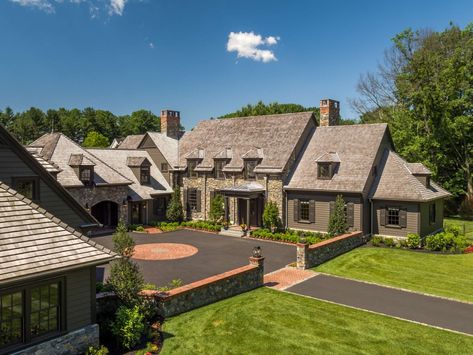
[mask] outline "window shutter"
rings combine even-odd
[[[387,213],[386,212],[386,208],[382,208],[381,210],[380,208],[380,220],[379,222],[381,226],[385,226],[386,224]]]
[[[309,219],[310,223],[315,223],[315,202],[314,200],[310,200],[309,203]]]
[[[399,221],[400,227],[405,228],[407,227],[407,211],[404,209],[400,209],[399,212]]]
[[[201,190],[197,189],[196,192],[196,212],[201,212]]]
[[[329,211],[329,215],[330,217],[333,213],[335,209],[335,201],[330,201],[329,205],[330,209]]]
[[[298,222],[299,220],[299,201],[298,199],[294,199],[293,201],[294,217],[294,221]]]
[[[348,227],[354,227],[354,203],[350,202],[348,203],[347,204],[347,223]]]

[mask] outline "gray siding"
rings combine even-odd
[[[420,214],[421,236],[425,236],[439,230],[439,229],[443,228],[444,208],[444,199],[441,199],[430,202],[420,204]],[[436,205],[436,220],[434,224],[430,224],[429,219],[429,207],[432,203]]]
[[[405,237],[409,233],[413,233],[420,234],[420,219],[419,204],[417,203],[390,201],[374,201],[373,204],[374,211],[373,234],[397,237]],[[406,228],[395,227],[391,226],[382,226],[380,220],[381,210],[388,207],[398,207],[407,211]]]
[[[172,182],[171,175],[169,172],[162,172],[161,169],[161,164],[164,163],[168,164],[168,168],[171,168],[171,164],[167,161],[161,152],[156,146],[155,144],[150,137],[147,136],[140,146],[141,149],[145,149],[148,153],[154,162],[165,178],[168,183],[172,186]]]
[[[90,268],[85,268],[67,274],[66,278],[66,310],[67,330],[70,331],[77,329],[92,323],[92,303],[91,305],[92,292],[96,292],[92,288],[91,272]]]
[[[89,222],[83,220],[71,207],[46,184],[40,178],[40,199],[39,204],[51,213],[76,229],[81,225]],[[12,177],[29,176],[38,176],[24,161],[8,148],[4,147],[0,147],[0,159],[1,163],[0,176],[0,181],[2,181],[11,187],[12,181]]]
[[[288,228],[323,232],[327,233],[330,213],[330,201],[335,201],[337,194],[329,194],[305,192],[296,193],[292,192],[288,192],[288,201],[287,208],[288,214],[287,218],[288,222]],[[315,223],[309,223],[299,222],[294,220],[294,199],[306,199],[315,201]],[[344,198],[345,201],[354,203],[354,225],[350,230],[362,230],[362,224],[363,206],[361,196],[345,195]]]

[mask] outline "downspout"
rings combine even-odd
[[[207,210],[206,206],[207,198],[207,173],[204,173],[204,220],[207,220]]]
[[[373,235],[373,228],[374,224],[373,211],[373,202],[371,198],[369,199],[370,203],[370,232],[371,238]]]
[[[288,205],[287,190],[286,192],[283,188],[284,197],[285,201],[285,230],[289,229],[288,228]]]

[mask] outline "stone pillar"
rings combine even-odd
[[[229,214],[228,197],[225,196],[224,199],[224,212],[225,210],[224,215],[225,221],[230,222]]]
[[[247,208],[246,213],[246,219],[247,229],[250,230],[250,199],[247,199],[246,204]]]
[[[252,257],[249,258],[250,265],[257,266],[259,270],[258,271],[258,276],[260,280],[259,279],[261,286],[264,282],[264,260],[265,258],[261,256],[257,257],[252,256]]]
[[[297,269],[307,269],[308,267],[308,254],[309,244],[305,243],[298,243],[296,244],[297,250]]]

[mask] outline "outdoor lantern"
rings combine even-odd
[[[261,247],[259,246],[257,246],[253,248],[253,257],[256,258],[260,258],[261,256]]]

